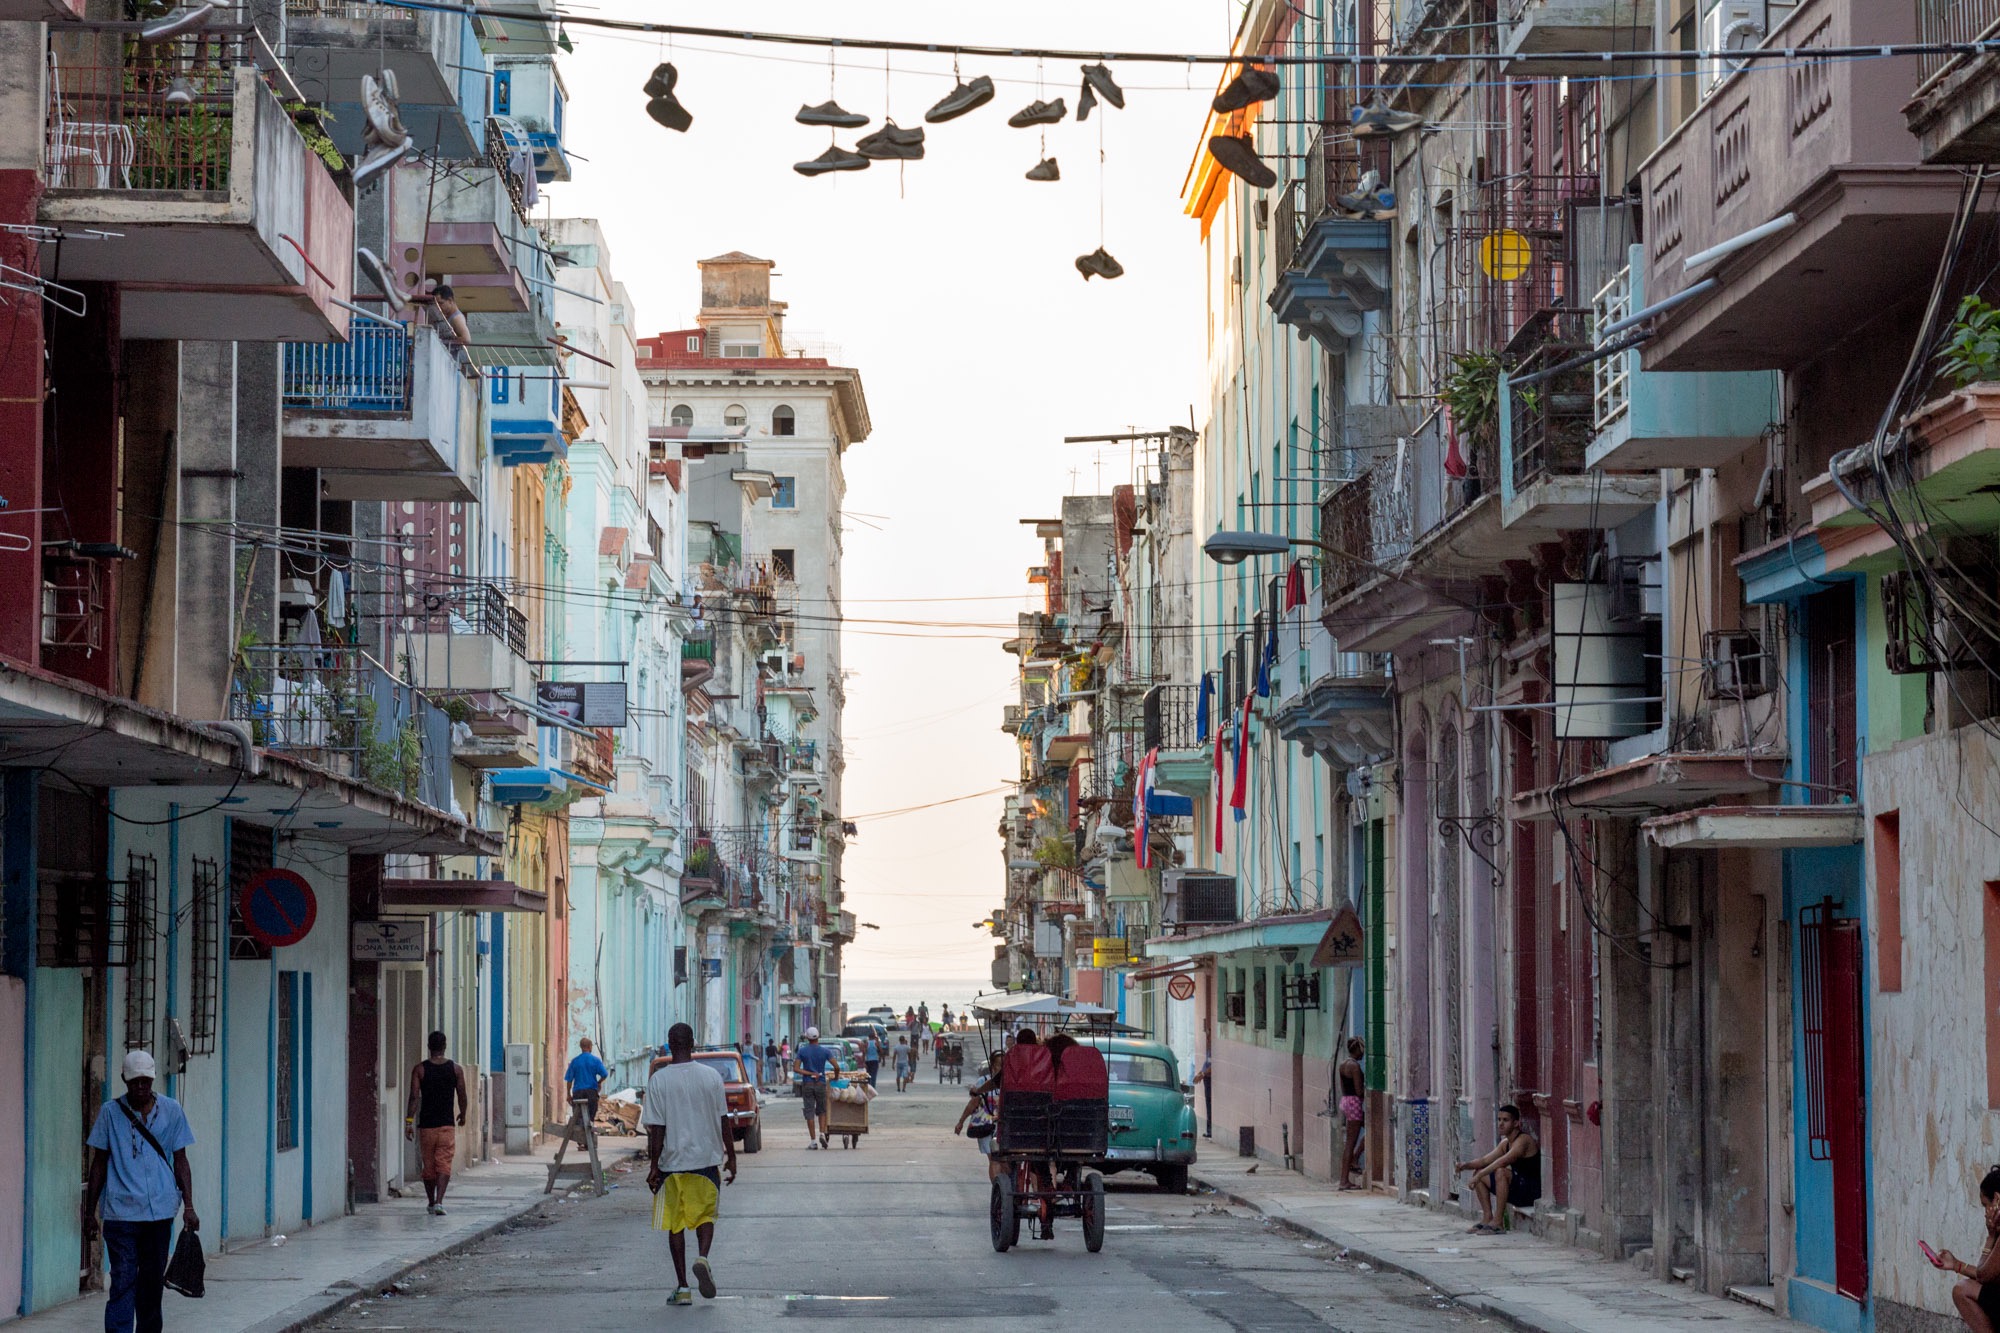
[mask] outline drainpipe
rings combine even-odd
[[[236,743],[239,754],[238,765],[244,776],[253,777],[261,776],[263,772],[262,758],[255,745],[251,731],[246,723],[233,720],[203,720],[193,724],[210,730],[223,733]]]

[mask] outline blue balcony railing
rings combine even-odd
[[[412,404],[411,335],[406,328],[356,320],[348,343],[289,343],[284,347],[283,398],[285,408],[351,414],[408,414]]]

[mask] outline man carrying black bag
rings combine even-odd
[[[97,1228],[99,1216],[112,1276],[104,1324],[110,1333],[161,1333],[161,1301],[167,1271],[172,1223],[177,1212],[182,1215],[184,1236],[198,1231],[199,1222],[192,1204],[192,1176],[185,1150],[195,1141],[182,1108],[174,1099],[154,1094],[155,1062],[148,1052],[133,1049],[125,1054],[121,1073],[127,1094],[102,1105],[86,1144],[92,1149],[84,1206],[86,1228]]]

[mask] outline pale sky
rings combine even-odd
[[[1041,157],[1038,131],[1008,128],[1006,118],[1037,96],[1077,103],[1078,61],[1048,62],[1040,92],[1034,60],[962,61],[963,76],[990,75],[1000,90],[992,104],[928,131],[925,160],[809,179],[790,169],[826,148],[828,132],[792,122],[798,106],[828,97],[828,58],[810,49],[636,38],[573,27],[574,54],[562,58],[576,180],[546,188],[541,213],[603,219],[615,273],[631,290],[642,334],[690,325],[699,301],[695,260],[736,249],[775,260],[790,334],[823,336],[864,379],[874,434],[848,453],[845,583],[847,817],[985,791],[1017,776],[1012,740],[997,727],[1013,691],[1013,660],[998,648],[1027,599],[1026,566],[1040,562],[1041,544],[1018,520],[1058,512],[1060,497],[1129,480],[1127,451],[1062,445],[1062,436],[1185,425],[1202,392],[1204,323],[1197,224],[1181,212],[1178,192],[1197,145],[1216,69],[1113,64],[1128,104],[1047,131],[1064,179],[1045,185],[1021,178]],[[848,977],[986,977],[995,941],[974,928],[1002,895],[998,794],[893,818],[865,820],[845,862],[847,904],[870,929],[844,953]],[[1225,0],[1052,0],[841,3],[753,0],[706,6],[607,0],[576,11],[795,32],[1024,46],[1226,51],[1240,7]],[[908,127],[953,85],[950,57],[894,55],[842,52],[834,92],[844,108],[878,118],[886,108]],[[677,135],[646,118],[641,86],[658,60],[673,59],[693,129]],[[1101,198],[1104,243],[1127,271],[1114,283],[1081,279],[1071,263],[1098,245]]]

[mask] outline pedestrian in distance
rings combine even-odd
[[[1927,1243],[1919,1241],[1919,1247],[1934,1267],[1963,1277],[1952,1289],[1952,1303],[1966,1328],[1973,1333],[1996,1333],[2000,1328],[2000,1164],[1987,1170],[1978,1187],[1985,1231],[1978,1262],[1969,1263],[1959,1259],[1948,1249],[1934,1252]]]
[[[568,1065],[564,1078],[567,1093],[572,1106],[580,1104],[585,1108],[585,1124],[593,1123],[597,1113],[602,1082],[609,1076],[609,1070],[600,1057],[596,1055],[590,1038],[584,1037],[578,1041],[579,1052]]]
[[[1360,1170],[1363,1132],[1365,1121],[1364,1085],[1365,1081],[1362,1060],[1365,1054],[1365,1043],[1358,1037],[1347,1041],[1347,1055],[1336,1070],[1340,1093],[1338,1105],[1345,1136],[1341,1161],[1340,1190],[1350,1190],[1360,1188],[1349,1179]]]
[[[1212,1059],[1210,1055],[1204,1054],[1201,1065],[1191,1082],[1202,1087],[1204,1098],[1204,1138],[1213,1138],[1213,1102]]]
[[[148,1051],[131,1049],[124,1056],[121,1072],[126,1094],[101,1105],[86,1141],[91,1150],[83,1206],[83,1222],[86,1238],[100,1230],[111,1266],[111,1285],[103,1322],[107,1333],[160,1333],[163,1326],[162,1301],[173,1218],[180,1214],[185,1232],[198,1232],[199,1222],[192,1200],[192,1175],[186,1152],[195,1140],[179,1102],[154,1092],[156,1065]]]
[[[1004,1162],[992,1158],[994,1136],[997,1131],[998,1102],[1003,1056],[996,1052],[989,1060],[986,1076],[970,1088],[968,1102],[962,1110],[954,1127],[954,1134],[964,1133],[970,1121],[975,1128],[973,1137],[982,1155],[988,1156],[988,1180],[996,1178],[1004,1168]]]
[[[1541,1165],[1538,1140],[1523,1126],[1518,1108],[1509,1103],[1500,1107],[1497,1113],[1498,1141],[1493,1149],[1478,1159],[1456,1163],[1456,1171],[1473,1171],[1470,1184],[1481,1208],[1481,1221],[1468,1230],[1475,1234],[1498,1234],[1510,1205],[1517,1210],[1533,1206],[1541,1194]]]
[[[900,1037],[893,1053],[895,1073],[898,1091],[903,1093],[914,1080],[915,1054],[907,1037]]]
[[[444,1200],[450,1181],[456,1146],[456,1128],[465,1124],[468,1100],[463,1069],[446,1056],[447,1036],[441,1031],[432,1031],[427,1039],[428,1056],[410,1071],[405,1137],[417,1142],[429,1215],[445,1216]]]
[[[878,1072],[882,1057],[881,1049],[872,1031],[862,1041],[861,1059],[870,1084],[874,1085],[878,1080]]]
[[[721,1190],[737,1177],[737,1162],[723,1076],[706,1063],[694,1059],[694,1032],[687,1023],[677,1023],[668,1031],[669,1062],[651,1073],[643,1099],[640,1123],[646,1132],[649,1167],[648,1186],[654,1195],[653,1226],[667,1233],[677,1284],[670,1303],[680,1306],[692,1305],[685,1233],[694,1231],[699,1251],[692,1265],[695,1282],[703,1297],[713,1299],[717,1291],[710,1260]]]
[[[764,1045],[763,1056],[762,1085],[768,1089],[776,1085],[779,1075],[779,1055],[778,1046],[772,1034],[767,1032]]]
[[[778,1049],[779,1067],[779,1079],[780,1085],[789,1082],[792,1062],[792,1047],[788,1037],[780,1041]]]
[[[805,1032],[805,1040],[796,1054],[797,1079],[809,1140],[809,1151],[829,1147],[827,1120],[828,1084],[829,1072],[836,1068],[836,1058],[830,1049],[820,1044],[818,1029],[810,1026]]]

